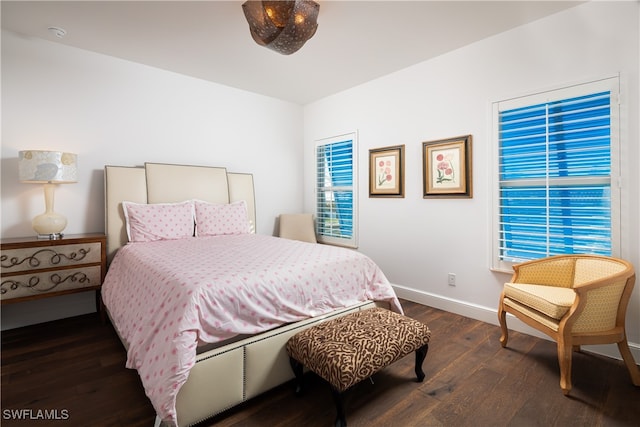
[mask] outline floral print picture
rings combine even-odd
[[[471,135],[460,137],[423,143],[424,197],[471,197]]]
[[[370,158],[370,163],[369,167],[370,173],[370,197],[404,197],[404,145],[399,146],[387,147],[369,150]]]
[[[456,170],[460,171],[460,166],[459,162],[460,156],[460,147],[456,147],[445,150],[432,150],[432,164],[436,165],[433,169],[434,175],[432,179],[438,187],[442,188],[446,187],[453,188],[460,186],[457,177]]]

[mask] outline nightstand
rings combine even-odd
[[[102,234],[79,234],[77,235],[67,235],[60,239],[54,240],[39,239],[35,236],[22,238],[9,238],[1,240],[0,257],[1,272],[0,299],[1,304],[13,303],[74,293],[90,291],[96,291],[96,310],[103,316],[100,288],[106,273],[106,236]]]

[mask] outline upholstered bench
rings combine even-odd
[[[351,313],[339,318],[318,324],[295,335],[288,341],[286,347],[296,379],[296,393],[301,394],[303,386],[303,368],[306,367],[329,383],[335,401],[337,413],[336,426],[347,426],[342,403],[341,393],[357,383],[410,353],[415,351],[415,371],[419,383],[426,377],[421,367],[427,353],[431,333],[426,325],[418,321],[382,308],[374,308]]]

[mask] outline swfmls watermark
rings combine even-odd
[[[7,420],[26,420],[30,421],[45,420],[66,420],[70,419],[70,415],[69,410],[65,409],[2,409],[2,419]]]

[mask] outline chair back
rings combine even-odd
[[[300,214],[281,214],[279,217],[279,237],[313,243],[317,243],[313,214],[302,213]]]
[[[591,281],[613,276],[628,269],[629,267],[627,263],[619,259],[607,257],[579,257],[575,259],[576,264],[574,276],[573,286],[578,286]]]

